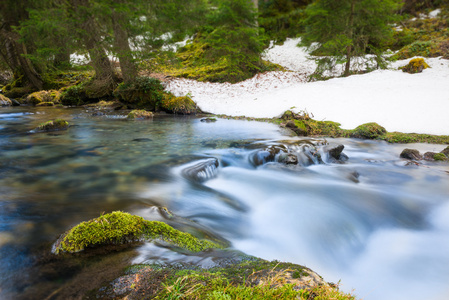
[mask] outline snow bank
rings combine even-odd
[[[205,83],[184,79],[172,79],[165,87],[176,95],[185,95],[189,93],[203,111],[218,114],[264,118],[279,117],[285,110],[292,109],[297,112],[305,109],[318,120],[329,120],[341,123],[343,129],[351,129],[363,123],[377,122],[390,131],[412,132],[442,135],[449,135],[449,61],[438,58],[430,58],[425,61],[432,67],[418,74],[410,74],[397,70],[397,67],[407,64],[408,60],[395,62],[390,70],[380,70],[362,75],[355,75],[345,78],[337,78],[326,81],[314,82],[307,82],[307,76],[314,71],[315,63],[307,59],[307,51],[296,46],[298,40],[291,39],[281,46],[276,46],[265,52],[265,58],[295,72],[268,72],[236,84]]]

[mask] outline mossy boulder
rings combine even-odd
[[[0,95],[0,106],[12,106],[13,103],[12,102],[9,98],[1,94]]]
[[[141,119],[149,119],[153,117],[153,113],[145,110],[132,110],[127,116],[128,119],[134,119],[132,120]]]
[[[369,139],[376,139],[386,134],[387,132],[385,128],[376,123],[372,122],[370,123],[366,123],[361,125],[354,129],[351,133],[351,137]]]
[[[417,73],[421,73],[424,69],[429,68],[428,64],[425,62],[423,58],[415,58],[411,60],[410,60],[408,64],[405,66],[401,68],[403,72],[406,72],[412,74]]]
[[[448,159],[448,158],[445,154],[441,153],[430,152],[426,152],[423,156],[424,160],[431,161],[447,161]]]
[[[278,121],[281,126],[291,129],[294,132],[299,136],[325,136],[336,137],[347,136],[346,131],[340,128],[340,124],[335,122],[329,121],[317,121],[311,118],[311,116],[307,111],[302,111],[298,113],[288,110],[281,117]]]
[[[182,114],[184,115],[195,114],[200,111],[196,103],[188,96],[175,97],[174,95],[170,94],[166,94],[161,103],[161,109],[168,112],[176,114]]]
[[[32,93],[31,94],[27,96],[26,101],[29,105],[30,104],[37,106],[42,103],[47,103],[47,105],[40,105],[43,106],[49,106],[48,103],[51,103],[56,104],[60,103],[61,96],[61,92],[60,92],[56,90],[49,90],[47,91],[43,90],[45,91],[40,91]]]
[[[69,125],[70,124],[66,121],[62,119],[55,119],[57,120],[53,120],[42,123],[33,131],[36,132],[42,132],[57,131],[64,130],[68,129]]]
[[[119,211],[111,212],[89,221],[80,223],[62,235],[55,244],[52,251],[56,254],[63,252],[73,253],[85,250],[87,248],[91,248],[108,245],[116,245],[139,242],[140,241],[162,241],[191,252],[198,252],[212,248],[223,248],[224,245],[208,240],[201,240],[188,233],[181,232],[162,222],[145,220],[142,217]]]
[[[174,266],[168,265],[161,266],[155,265],[134,265],[128,268],[122,276],[91,294],[92,298],[130,299],[219,299],[223,300],[232,299],[316,299],[355,300],[356,296],[340,291],[335,284],[325,282],[323,278],[313,271],[303,266],[291,263],[275,261],[267,261],[254,257],[246,256],[238,260],[234,259],[217,267],[207,268],[194,267],[190,264],[178,263]]]

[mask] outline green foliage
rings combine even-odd
[[[259,26],[264,29],[264,33],[268,36],[269,40],[279,43],[285,41],[287,37],[296,37],[303,31],[303,27],[300,21],[304,16],[303,14],[305,6],[311,3],[311,0],[298,1],[282,0],[270,0],[268,1],[259,1],[259,19],[258,17]]]
[[[61,98],[61,102],[63,105],[72,106],[78,106],[82,105],[86,103],[88,99],[88,97],[85,90],[85,83],[75,85],[68,88],[62,93]]]
[[[212,248],[223,248],[223,246],[211,241],[205,240],[200,240],[190,234],[179,231],[162,222],[156,221],[147,221],[141,217],[118,211],[106,214],[86,222],[82,222],[65,233],[56,244],[55,253],[64,252],[72,253],[81,251],[89,247],[94,247],[104,245],[114,245],[139,241],[143,239],[151,241],[159,239],[188,251],[197,252]]]
[[[66,121],[62,119],[57,119],[49,121],[40,124],[35,130],[36,132],[40,132],[45,131],[45,132],[50,131],[55,131],[64,130],[68,129],[69,125],[70,124]]]
[[[260,57],[264,44],[263,36],[259,34],[252,2],[247,0],[240,0],[234,1],[226,0],[220,2],[217,9],[210,11],[207,17],[207,23],[196,36],[194,40],[178,51],[178,57],[181,62],[181,66],[175,69],[171,74],[177,76],[195,79],[202,81],[221,82],[228,82],[235,83],[251,77],[257,73],[275,69],[277,67],[262,61]]]
[[[188,95],[186,96],[176,97],[170,93],[166,93],[164,97],[161,102],[161,109],[175,114],[181,114],[185,115],[198,113],[199,109],[196,104]]]
[[[359,126],[354,129],[351,133],[352,137],[368,139],[376,139],[386,134],[387,132],[385,128],[377,124],[377,123],[372,122],[370,123],[366,123]]]
[[[391,38],[393,31],[389,24],[394,21],[395,17],[394,12],[402,5],[402,0],[387,0],[383,1],[371,0],[344,0],[340,1],[328,0],[322,0],[314,2],[308,6],[305,12],[306,16],[304,22],[305,32],[302,36],[302,45],[309,47],[318,42],[317,51],[322,54],[333,56],[337,61],[346,62],[345,75],[349,74],[349,67],[351,58],[355,56],[361,56],[368,53],[373,54],[377,57],[377,61],[382,62],[382,51],[387,43]]]
[[[164,88],[159,80],[154,78],[148,77],[139,77],[132,83],[123,83],[119,84],[114,93],[122,102],[132,107],[137,108],[145,108],[151,110],[155,110],[160,104],[164,96],[163,92]]]

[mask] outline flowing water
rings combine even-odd
[[[151,243],[106,255],[76,255],[72,258],[59,259],[50,253],[52,244],[61,233],[78,223],[114,210],[124,210],[153,220],[162,219],[179,228],[201,234],[209,234],[228,240],[233,249],[263,258],[294,262],[314,269],[328,281],[341,281],[341,287],[347,291],[353,290],[362,299],[449,299],[449,165],[442,163],[409,164],[398,158],[403,148],[417,148],[422,151],[442,151],[443,145],[390,145],[383,142],[350,139],[304,140],[290,136],[275,125],[256,122],[220,119],[212,123],[202,122],[197,118],[162,116],[146,121],[130,121],[116,115],[95,116],[81,109],[29,108],[0,108],[0,299],[59,299],[76,298],[106,280],[111,280],[129,263],[182,261],[207,266],[213,264],[214,252],[188,256]],[[39,123],[57,117],[66,118],[72,126],[66,131],[47,133],[30,133]],[[274,161],[268,152],[276,148],[295,154],[300,165],[288,165]],[[343,162],[333,160],[325,153],[326,145],[345,145],[344,152],[349,159]],[[167,207],[177,218],[167,221],[162,207]]]

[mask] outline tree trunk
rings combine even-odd
[[[86,10],[76,9],[80,7],[89,8],[90,5],[88,0],[71,0],[71,5],[77,12],[81,29],[85,31],[80,35],[88,52],[95,71],[95,79],[101,80],[108,79],[116,79],[112,65],[102,44],[101,37],[99,33],[93,16],[89,14],[85,15]]]
[[[19,16],[13,16],[5,15],[4,11],[2,11],[3,19],[4,21],[0,30],[1,51],[0,51],[3,58],[13,72],[16,80],[18,76],[23,75],[25,80],[23,86],[27,84],[32,86],[34,89],[41,90],[43,87],[43,80],[29,59],[26,57],[27,51],[25,44],[20,42],[20,36],[11,29],[13,25],[17,26],[20,22],[17,20],[10,20],[7,18],[13,18]]]
[[[352,44],[353,35],[353,28],[355,9],[355,1],[357,0],[352,0],[351,3],[351,9],[349,18],[348,29],[348,37],[351,41]],[[349,76],[350,74],[350,69],[352,53],[352,45],[353,44],[347,46],[346,51],[346,61],[344,73],[344,76]]]
[[[131,83],[137,76],[137,69],[133,61],[132,52],[129,43],[128,34],[124,28],[123,23],[125,19],[122,14],[114,11],[112,15],[112,19],[114,35],[114,46],[118,56],[122,73],[123,79],[125,83]]]

